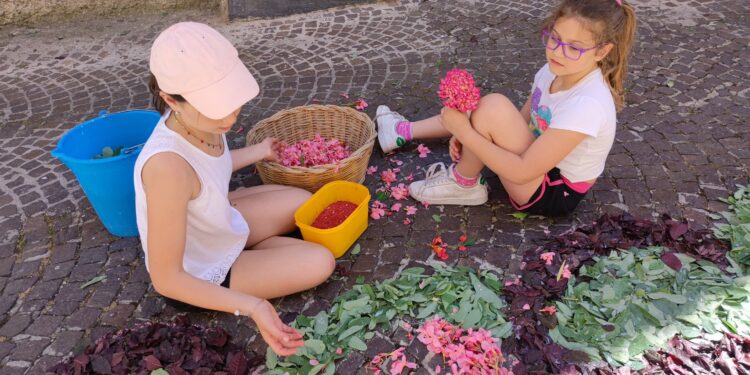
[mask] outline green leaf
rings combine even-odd
[[[267,348],[266,359],[266,367],[269,369],[275,369],[278,363],[278,357],[275,352],[270,347]]]
[[[364,326],[362,325],[356,325],[347,329],[339,335],[338,340],[342,341],[346,338],[358,332],[364,328]]]
[[[376,194],[376,200],[382,202],[388,201],[389,195],[387,192],[383,191],[378,191]]]
[[[319,364],[313,367],[308,373],[308,375],[316,375],[327,365],[323,363],[319,363]]]
[[[515,218],[523,221],[529,214],[525,212],[521,212],[519,211],[509,215],[513,216]]]
[[[437,223],[441,223],[442,220],[440,215],[436,214],[432,215],[432,217],[433,221]]]
[[[349,347],[355,350],[362,351],[364,351],[363,352],[367,350],[367,346],[362,340],[355,336],[351,337],[348,343]]]
[[[331,363],[328,363],[325,369],[324,375],[334,375],[335,373],[336,366],[335,365],[333,362],[329,362]]]
[[[419,313],[416,317],[418,319],[424,319],[432,315],[435,311],[437,307],[437,302],[431,302],[430,304],[422,308]]]
[[[492,291],[483,284],[480,281],[473,273],[469,274],[472,285],[476,294],[479,298],[484,300],[492,305],[497,308],[501,308],[504,304],[500,298]]]
[[[159,369],[154,370],[150,372],[150,375],[169,375],[169,373],[165,370],[163,368],[159,368]]]
[[[304,347],[309,348],[312,352],[313,354],[318,355],[323,354],[325,351],[326,347],[322,340],[314,339],[307,339],[309,340],[305,340],[305,344]]]
[[[678,295],[658,292],[648,294],[648,296],[653,299],[665,299],[670,301],[676,304],[683,304],[687,302],[688,301],[686,296],[682,295]]]
[[[93,278],[80,286],[80,289],[83,289],[89,286],[103,281],[106,280],[106,275],[101,275]]]
[[[358,243],[352,248],[351,252],[350,250],[351,255],[358,255],[360,252],[361,251],[361,247],[359,243]]]
[[[475,244],[476,242],[476,238],[468,238],[466,242],[464,242],[464,245],[467,246],[471,246]]]
[[[327,312],[321,310],[316,316],[314,322],[314,330],[315,334],[320,336],[325,335],[328,330],[328,322],[329,320]]]
[[[472,328],[476,327],[478,323],[482,316],[481,310],[479,308],[475,307],[475,308],[471,310],[464,320],[461,326],[465,329]]]

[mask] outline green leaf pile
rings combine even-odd
[[[299,349],[295,355],[280,359],[269,349],[267,353],[267,374],[335,374],[335,360],[347,357],[351,351],[367,351],[367,346],[365,342],[373,337],[377,327],[387,332],[392,330],[391,322],[396,318],[423,320],[437,314],[454,324],[460,324],[463,328],[480,327],[490,330],[495,337],[504,338],[510,336],[512,325],[503,318],[501,310],[506,305],[498,295],[502,286],[497,276],[488,272],[477,274],[474,270],[463,267],[448,267],[438,263],[431,263],[435,273],[427,275],[424,268],[416,267],[406,269],[396,278],[372,285],[368,284],[357,284],[350,290],[337,297],[329,311],[322,311],[313,317],[299,315],[293,324],[305,336],[305,346]],[[314,366],[309,363],[312,358],[320,363]]]
[[[677,333],[687,338],[703,336],[721,335],[720,331],[725,330],[744,335],[750,334],[750,277],[735,278],[723,272],[712,263],[681,254],[675,254],[682,264],[677,272],[662,261],[661,255],[664,249],[659,246],[645,249],[631,249],[627,251],[613,252],[607,257],[594,257],[594,265],[582,266],[578,277],[583,281],[574,286],[575,280],[571,279],[562,301],[556,302],[558,326],[549,331],[551,338],[563,347],[584,352],[593,360],[604,360],[613,366],[629,365],[634,369],[642,369],[641,354],[647,349],[661,347]]]
[[[728,223],[719,223],[715,224],[714,235],[718,238],[730,241],[732,246],[731,250],[727,255],[727,259],[733,267],[733,271],[739,275],[744,275],[750,273],[750,185],[740,187],[732,196],[721,200],[729,205],[729,212],[722,212],[720,216],[713,215],[712,218],[719,219],[723,217]]]

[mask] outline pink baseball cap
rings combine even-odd
[[[212,119],[222,119],[259,94],[259,87],[257,82],[239,57],[236,48],[216,30],[205,24],[192,22],[180,22],[167,28],[153,42],[150,58],[150,70],[156,78],[160,88],[164,93],[181,95],[203,115]]]

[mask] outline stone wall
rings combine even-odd
[[[2,0],[0,4],[0,26],[12,24],[18,25],[31,24],[65,18],[108,16],[123,14],[134,14],[174,9],[199,8],[218,9],[220,0],[99,0],[95,1],[85,0]]]

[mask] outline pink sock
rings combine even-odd
[[[412,123],[407,121],[401,121],[403,122],[399,122],[396,126],[396,133],[400,135],[408,142],[412,140]]]
[[[453,169],[452,167],[453,175],[458,184],[463,187],[471,187],[475,185],[478,181],[478,177],[470,178],[468,178],[462,175],[458,172],[457,168],[454,167]]]

